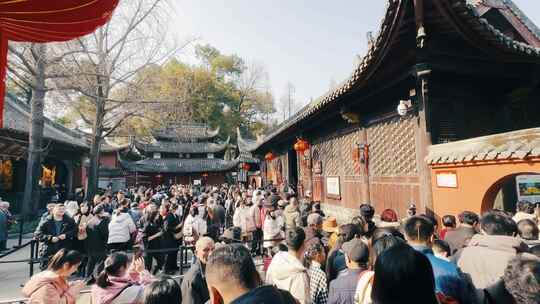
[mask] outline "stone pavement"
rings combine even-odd
[[[24,262],[22,263],[16,263],[0,264],[0,302],[4,300],[22,297],[21,291],[21,285],[27,281],[29,277],[29,264]],[[25,260],[30,258],[30,246],[25,247],[7,256],[0,259],[2,262],[6,261]],[[18,239],[9,239],[7,245],[10,248],[18,244]],[[30,241],[30,234],[23,239],[23,244]],[[34,267],[34,271],[39,271],[39,267]]]

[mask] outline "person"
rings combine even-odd
[[[400,224],[397,214],[393,209],[386,209],[381,213],[380,222],[376,223],[378,228],[390,227],[399,228]]]
[[[432,249],[435,256],[441,259],[448,261],[450,261],[451,252],[450,247],[446,241],[442,240],[434,240],[432,245]]]
[[[142,212],[137,203],[131,203],[131,207],[128,212],[132,219],[135,224],[139,227],[140,220],[142,217],[143,216]]]
[[[182,304],[182,298],[181,289],[178,283],[172,277],[165,276],[151,283],[145,287],[143,299],[143,304]]]
[[[65,213],[65,206],[61,203],[55,205],[51,215],[48,216],[46,221],[42,225],[37,228],[37,239],[43,243],[41,254],[41,269],[44,270],[47,266],[47,259],[52,256],[61,249],[71,249],[72,241],[76,233],[76,225],[73,219],[66,214]]]
[[[109,231],[108,246],[109,250],[114,251],[127,251],[129,247],[129,243],[133,235],[136,231],[136,227],[131,217],[127,212],[127,209],[121,206],[112,217],[109,226]]]
[[[455,216],[451,215],[446,215],[442,217],[442,221],[443,227],[440,232],[439,235],[442,241],[443,239],[444,241],[447,232],[450,231],[454,230],[456,227],[456,220]]]
[[[200,236],[203,236],[206,232],[206,221],[199,217],[199,211],[197,205],[192,205],[189,210],[188,215],[185,220],[182,230],[184,237],[184,243],[187,245],[191,245],[196,243]]]
[[[528,201],[518,201],[516,205],[517,212],[516,213],[513,217],[512,219],[517,223],[522,220],[524,219],[528,219],[535,220],[536,216],[535,217],[534,211],[535,207],[534,204]]]
[[[285,207],[284,212],[285,225],[286,229],[294,229],[297,227],[302,227],[301,215],[300,214],[299,209],[298,202],[295,197],[291,197],[290,199],[290,203]]]
[[[146,249],[144,258],[145,262],[145,268],[153,274],[155,275],[157,272],[162,270],[164,263],[164,258],[163,253],[155,251],[162,249],[161,242],[161,238],[163,233],[159,224],[158,219],[159,214],[157,210],[153,210],[146,213],[144,220],[144,224],[142,232],[143,236],[143,240],[144,248]],[[153,264],[153,260],[156,260],[156,267],[152,269]]]
[[[142,304],[142,296],[145,286],[152,282],[154,278],[144,267],[144,260],[140,257],[135,256],[129,264],[130,260],[126,253],[120,252],[115,252],[108,257],[104,263],[104,269],[99,275],[96,280],[96,284],[91,287],[91,304],[113,304],[117,303],[138,304]]]
[[[15,221],[9,210],[10,206],[9,202],[1,201],[0,199],[0,252],[3,251],[8,250],[7,246],[8,232],[8,231],[10,227]]]
[[[275,207],[269,201],[265,203],[266,217],[264,221],[263,230],[263,238],[265,241],[263,245],[265,249],[269,252],[282,241],[283,236],[283,232],[284,222],[283,217],[278,215],[275,211]],[[272,240],[274,241],[267,241]]]
[[[380,304],[409,303],[435,304],[439,304],[435,292],[435,283],[431,264],[426,256],[410,247],[408,244],[398,244],[382,252],[375,262],[375,271],[371,296],[373,303]]]
[[[336,278],[339,274],[347,271],[346,261],[344,253],[341,248],[344,243],[349,241],[355,238],[360,236],[360,231],[357,225],[350,224],[346,224],[339,227],[338,239],[334,248],[328,255],[326,266],[327,279],[330,282]]]
[[[317,213],[309,214],[306,220],[308,226],[304,229],[306,237],[305,244],[305,248],[309,247],[312,243],[317,242],[322,243],[323,236],[322,233],[323,218]]]
[[[179,270],[177,263],[178,251],[178,242],[175,237],[176,228],[179,224],[178,219],[174,215],[170,213],[170,205],[167,201],[166,203],[162,203],[159,210],[160,214],[159,220],[161,228],[162,233],[161,240],[161,245],[166,249],[170,249],[165,254],[165,261],[164,272],[167,274],[172,274],[178,270]]]
[[[338,277],[330,282],[328,302],[330,304],[353,304],[357,285],[360,274],[367,269],[367,265],[369,257],[369,253],[367,245],[358,238],[353,238],[353,239],[343,244],[342,249],[345,254],[345,258],[347,267],[347,271],[338,275]]]
[[[467,246],[456,253],[452,258],[462,271],[470,276],[474,285],[478,289],[485,288],[496,282],[503,274],[509,260],[513,258],[517,253],[529,251],[528,246],[521,240],[515,237],[517,230],[517,226],[511,217],[504,213],[499,211],[489,211],[483,215],[480,221],[481,230],[481,234],[474,235]]]
[[[66,214],[73,218],[79,213],[79,208],[80,210],[78,203],[75,201],[67,201],[63,203],[65,204]]]
[[[256,229],[254,218],[250,214],[250,209],[252,204],[250,199],[241,198],[235,211],[233,218],[233,223],[235,227],[240,227],[242,232],[242,240],[247,241],[251,239],[253,233]]]
[[[252,220],[255,225],[255,229],[252,233],[252,243],[251,250],[253,255],[257,255],[262,253],[262,247],[263,245],[261,241],[263,240],[263,229],[262,231],[264,220],[265,215],[265,210],[263,207],[264,199],[260,191],[253,197],[254,203],[250,210],[250,217],[252,217]]]
[[[533,304],[540,303],[540,258],[529,254],[525,253],[516,255],[508,264],[502,277],[494,284],[485,289],[481,290],[479,295],[480,303],[491,304],[513,303],[518,304]]]
[[[239,244],[232,244],[219,247],[209,256],[206,269],[206,278],[210,295],[210,304],[250,304],[254,303],[261,304],[292,304],[297,303],[290,293],[270,285],[264,285],[247,248]]]
[[[468,303],[474,294],[458,269],[455,264],[436,257],[431,247],[433,242],[435,228],[430,220],[423,216],[414,216],[407,220],[404,226],[405,237],[408,243],[416,250],[424,254],[428,259],[431,264],[435,281],[436,291],[454,299],[461,303]]]
[[[78,251],[64,249],[60,249],[49,261],[48,266],[46,270],[35,275],[25,284],[22,290],[22,294],[29,299],[29,303],[50,304],[75,304],[78,296],[81,290],[85,285],[85,281],[75,281],[69,284],[68,279],[78,268],[82,260],[82,256]]]
[[[92,216],[87,202],[83,202],[77,210],[73,217],[76,224],[77,231],[75,236],[73,242],[72,248],[84,254],[84,257],[79,269],[78,274],[81,277],[86,277],[86,267],[88,260],[88,255],[87,248],[85,245],[87,237],[87,231],[86,229],[89,221],[91,220]],[[78,204],[77,202],[74,203]]]
[[[310,294],[311,304],[326,304],[328,300],[328,286],[325,272],[323,271],[322,266],[326,259],[326,255],[324,246],[321,243],[317,242],[306,247],[304,254],[304,265],[308,270],[310,286]]]
[[[537,225],[533,220],[527,219],[523,219],[517,223],[518,233],[521,239],[531,248],[536,246],[540,246],[539,233],[539,229]]]
[[[464,211],[458,215],[458,219],[460,223],[456,229],[446,232],[444,240],[448,243],[451,249],[452,256],[457,251],[462,248],[466,246],[470,239],[477,233],[476,229],[479,222],[479,218],[477,214],[473,212],[469,211]]]
[[[205,304],[210,298],[208,287],[206,280],[205,273],[206,264],[209,256],[214,249],[214,241],[209,237],[202,237],[197,242],[195,246],[196,261],[192,265],[184,277],[181,285],[183,304]]]
[[[330,252],[334,249],[334,248],[338,238],[338,226],[336,218],[330,216],[323,221],[322,229],[323,231],[323,242]]]
[[[306,227],[308,225],[307,222],[307,218],[311,213],[313,208],[313,204],[314,204],[311,198],[311,191],[307,189],[305,196],[300,202],[299,206],[300,218],[301,216],[302,227]]]
[[[370,237],[372,233],[376,228],[376,226],[373,220],[374,214],[375,214],[375,210],[373,206],[372,206],[368,203],[364,203],[359,206],[360,211],[360,214],[368,224],[368,230],[366,236]]]
[[[37,227],[38,228],[42,226],[47,220],[47,218],[51,215],[56,204],[55,202],[48,202],[46,206],[46,211],[41,215],[40,220]],[[35,234],[37,235],[38,231],[37,230],[37,228]]]
[[[266,283],[274,285],[279,288],[289,291],[300,304],[306,304],[310,302],[310,293],[309,278],[307,272],[301,261],[305,238],[304,230],[300,227],[286,230],[286,243],[288,250],[287,252],[278,252],[273,258],[266,274]]]
[[[109,232],[108,225],[109,227],[109,214],[105,212],[105,206],[100,204],[95,207],[93,211],[94,215],[88,222],[86,226],[86,231],[87,237],[85,240],[85,246],[88,256],[88,260],[86,268],[86,274],[87,278],[92,277],[96,277],[96,266],[100,265],[107,257],[107,243]]]
[[[312,211],[310,212],[319,214],[322,218],[325,218],[326,216],[324,212],[322,210],[321,204],[320,202],[316,202],[313,204]]]
[[[405,244],[405,241],[401,238],[393,234],[387,234],[379,233],[379,236],[375,237],[375,231],[369,255],[369,270],[363,271],[359,276],[355,291],[354,304],[371,304],[372,302],[371,296],[373,283],[375,262],[380,255],[386,250],[394,246],[401,244]]]

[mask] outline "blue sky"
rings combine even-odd
[[[367,49],[366,34],[369,31],[377,32],[379,23],[383,16],[386,1],[380,0],[266,0],[175,0],[174,29],[180,37],[193,36],[198,37],[200,43],[209,43],[225,53],[235,53],[246,59],[263,64],[269,72],[271,87],[278,103],[288,81],[292,82],[296,88],[295,100],[304,105],[311,97],[316,98],[327,91],[332,81],[340,82],[352,72],[355,55],[363,55]],[[535,22],[540,25],[540,0],[513,0]]]

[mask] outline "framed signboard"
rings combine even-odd
[[[326,195],[328,198],[335,199],[341,199],[340,184],[340,177],[338,176],[328,176],[330,177],[326,177]]]
[[[536,203],[540,202],[540,175],[520,175],[516,177],[517,195],[519,200],[530,201],[528,202]]]
[[[453,171],[439,171],[441,172],[436,172],[436,179],[437,187],[446,188],[458,188],[457,172]]]

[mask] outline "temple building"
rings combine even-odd
[[[410,203],[415,203],[419,211],[441,216],[467,210],[481,212],[497,207],[512,211],[517,198],[540,201],[540,68],[540,30],[511,0],[430,0],[403,1],[389,0],[378,33],[368,40],[368,52],[357,62],[346,80],[306,106],[248,150],[265,160],[262,175],[266,183],[295,185],[300,194],[312,189],[314,200],[322,202],[326,213],[345,219],[358,213],[358,206],[364,202],[372,203],[378,212],[391,207],[403,218]]]
[[[118,152],[120,168],[129,173],[127,184],[160,184],[177,183],[186,184],[190,183],[217,184],[226,182],[226,173],[235,171],[239,163],[237,159],[225,160],[227,151],[230,147],[230,137],[223,141],[218,140],[219,129],[212,129],[204,124],[190,124],[170,124],[163,128],[152,133],[151,141],[144,142],[136,138],[130,146],[130,150],[142,156],[140,160],[128,160]]]

